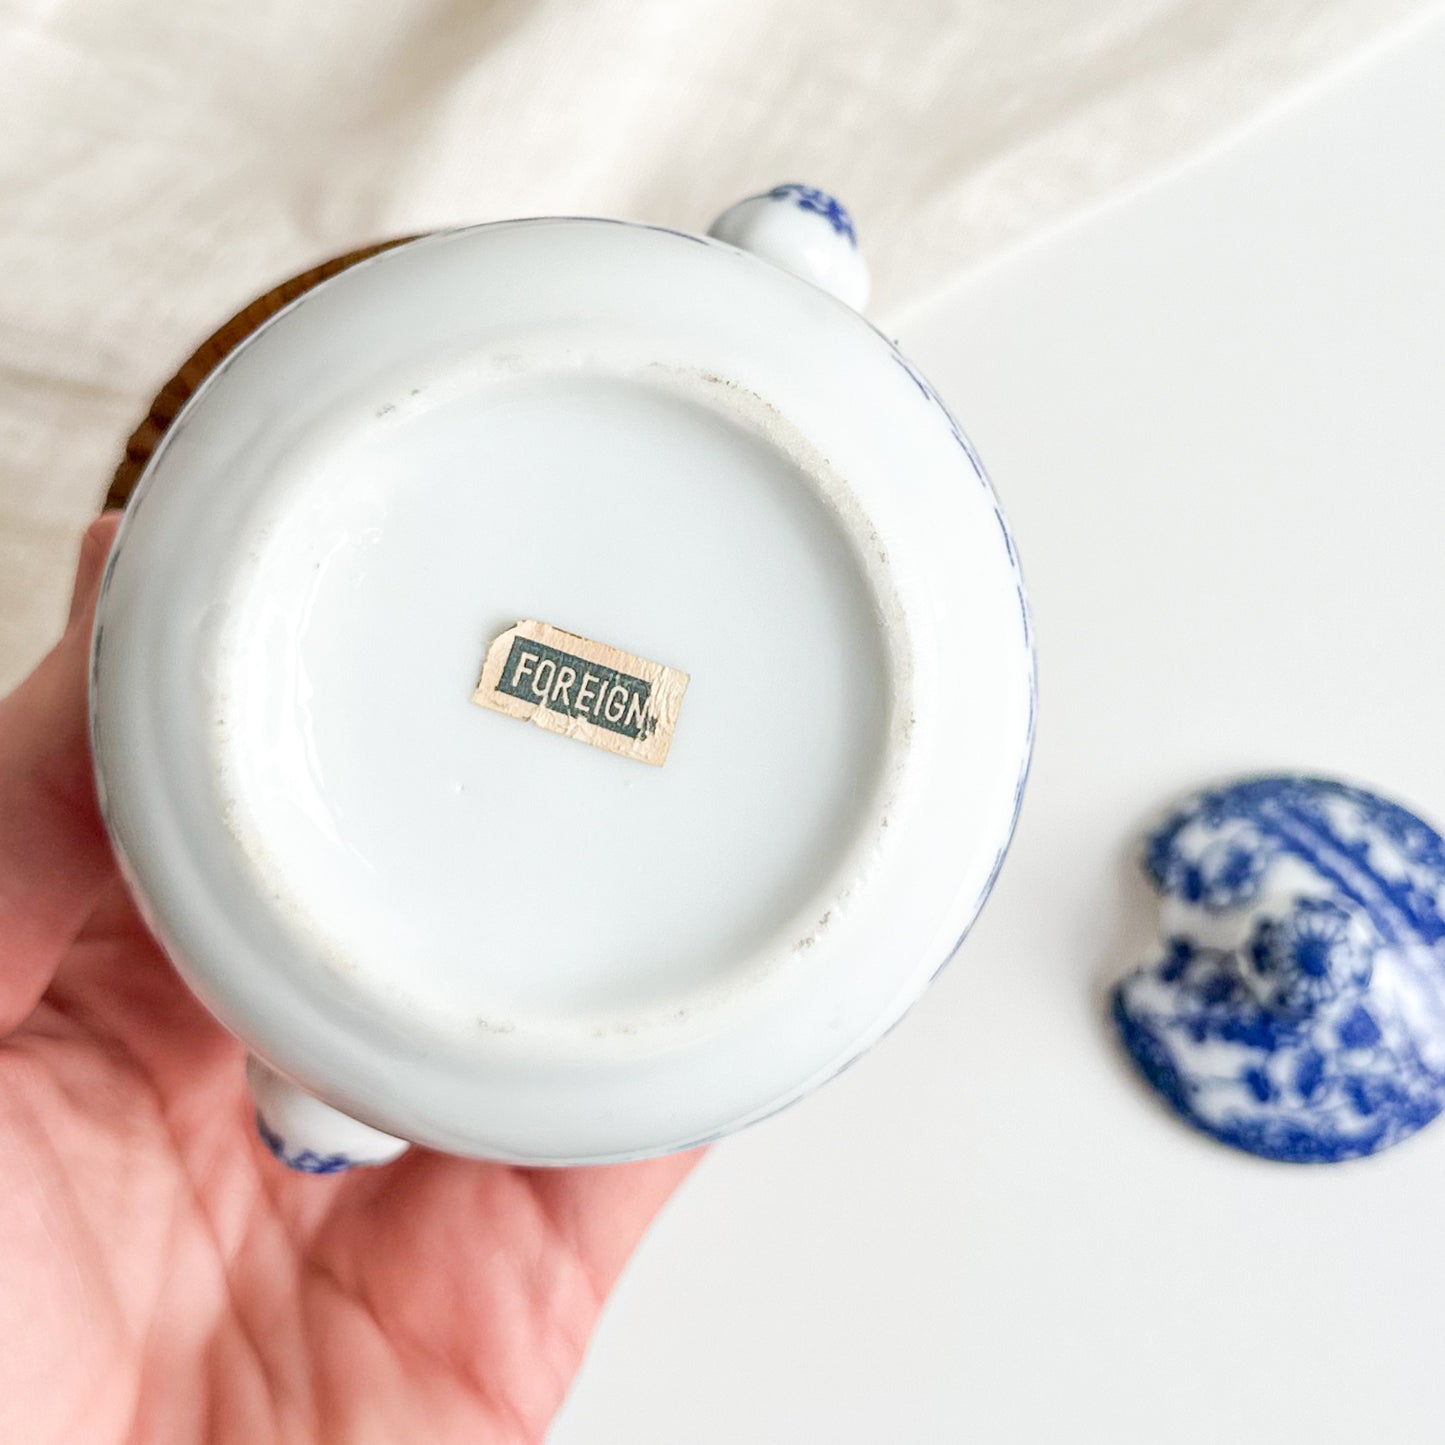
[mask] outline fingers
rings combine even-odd
[[[609,1290],[656,1215],[706,1152],[697,1150],[632,1163],[532,1173],[533,1188],[561,1232],[569,1238],[579,1258],[584,1259],[596,1284]]]
[[[0,702],[0,1036],[9,1032],[30,1014],[112,872],[112,859],[95,799],[87,731],[86,684],[90,631],[103,563],[112,543],[118,519],[111,513],[90,526],[82,546],[69,620],[62,639],[18,689]]]
[[[549,1250],[558,1250],[580,1263],[599,1298],[609,1290],[656,1215],[707,1151],[701,1149],[624,1164],[560,1168],[526,1168],[453,1157],[418,1149],[380,1170],[354,1170],[348,1178],[352,1205],[384,1231],[397,1252],[393,1261],[408,1271],[456,1238],[486,1240],[486,1248],[467,1267],[489,1268],[487,1258],[510,1233],[523,1257],[544,1236]],[[416,1254],[402,1246],[414,1224]]]

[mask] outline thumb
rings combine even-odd
[[[67,619],[67,633],[79,623],[83,631],[87,651],[93,614],[102,575],[119,526],[120,513],[112,511],[101,515],[91,523],[82,537]]]
[[[86,687],[90,633],[103,564],[113,541],[118,519],[111,513],[93,522],[82,544],[69,620],[61,640],[14,692],[0,702],[0,1036],[24,1021],[48,985],[63,954],[85,922],[112,870],[112,859],[95,798],[87,730]]]

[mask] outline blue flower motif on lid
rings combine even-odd
[[[1387,799],[1334,780],[1286,775],[1250,779],[1199,794],[1177,809],[1145,842],[1144,871],[1168,903],[1168,936],[1162,958],[1128,976],[1114,990],[1112,1012],[1120,1037],[1140,1071],[1181,1117],[1222,1142],[1265,1157],[1294,1162],[1331,1162],[1376,1152],[1409,1136],[1445,1109],[1445,842],[1430,826]]]
[[[856,248],[857,244],[856,230],[850,213],[836,198],[817,188],[797,183],[784,183],[766,193],[769,199],[790,201],[802,209],[820,215],[829,222],[835,232]]]
[[[1272,854],[1268,841],[1247,829],[1239,829],[1231,836],[1210,841],[1196,853],[1173,847],[1159,847],[1157,840],[1152,841],[1148,867],[1167,892],[1212,911],[1233,909],[1248,904],[1256,895]]]
[[[1325,898],[1300,898],[1285,916],[1260,916],[1246,950],[1254,975],[1264,986],[1263,1003],[1274,1011],[1299,1018],[1351,991],[1359,991],[1371,978],[1372,951],[1351,934],[1352,912]]]

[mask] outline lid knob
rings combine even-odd
[[[864,309],[869,293],[868,269],[860,252],[852,216],[838,200],[821,189],[797,183],[787,183],[741,201],[724,211],[709,229],[708,235],[760,256],[827,291],[858,310]]]

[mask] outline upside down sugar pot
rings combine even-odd
[[[532,219],[436,233],[376,255],[306,293],[232,352],[193,396],[152,457],[128,507],[98,608],[92,665],[92,740],[103,809],[122,868],[154,933],[203,1003],[246,1044],[261,1135],[285,1163],[320,1171],[387,1160],[409,1144],[536,1165],[621,1160],[695,1145],[772,1113],[836,1073],[894,1024],[960,942],[988,893],[1014,825],[1031,742],[1035,668],[1011,537],[971,446],[925,379],[858,313],[868,282],[846,211],[816,189],[787,185],[728,210],[707,237],[595,219]]]

